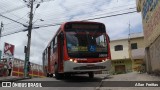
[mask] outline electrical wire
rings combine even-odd
[[[12,21],[22,25],[25,27],[26,27],[28,26],[24,24],[15,20],[5,16],[1,14],[0,15],[0,16]]]
[[[129,12],[121,13],[113,15],[105,16],[94,18],[87,19],[85,20],[81,20],[84,21],[89,20],[93,20],[105,18],[118,16],[123,15],[129,14],[137,12],[138,11],[133,11]],[[48,27],[61,25],[61,23],[56,23],[58,24],[52,24],[43,26],[35,27],[37,28],[41,28]],[[24,32],[28,30],[26,29],[18,31],[11,33],[0,36],[2,37],[10,35],[21,32]]]
[[[116,6],[116,7],[108,8],[108,9],[102,10],[97,12],[97,11],[90,11],[86,13],[88,13],[91,14],[92,13],[93,14],[93,12],[99,13],[98,12],[102,12],[106,10],[113,9],[113,8],[121,8],[122,6]],[[50,17],[54,15],[56,15],[56,16],[61,16],[61,15],[66,14],[66,12],[63,13],[57,14],[57,12],[54,11],[54,14],[50,12],[51,14],[47,14],[47,17],[49,16]],[[62,18],[66,18],[66,17],[58,17],[58,18],[57,17],[53,19],[48,19],[47,20],[45,19],[45,21],[51,21],[51,22],[54,21],[54,19],[58,19],[59,20],[59,18],[63,19]],[[74,13],[75,11],[70,10],[70,12],[67,11],[67,14],[69,14],[71,12],[71,13]],[[123,5],[123,8],[124,6],[126,7],[126,6],[133,5],[133,4],[129,4],[129,5],[128,4],[127,5]],[[40,12],[38,15],[41,14],[43,17],[44,15],[42,15]],[[79,10],[76,10],[76,12],[79,12]],[[72,9],[74,9],[73,7]],[[82,11],[82,10],[81,10]],[[52,15],[53,14],[53,15]]]
[[[27,5],[23,5],[9,10],[3,11],[5,12],[0,12],[1,14],[5,14],[10,13],[17,10],[22,9],[26,7],[27,7]],[[56,1],[54,0],[44,0],[46,1],[42,0],[44,1],[40,0],[43,1],[39,3],[51,1]],[[34,3],[34,4],[38,4],[39,2],[38,3]]]
[[[42,2],[53,1],[55,0],[48,0],[46,1],[46,0]],[[87,5],[86,3],[85,5]],[[113,3],[113,2],[112,1],[112,3]],[[22,8],[22,7],[21,6],[21,8]],[[45,19],[45,21],[46,21],[46,20]]]
[[[41,26],[40,25],[35,27],[33,29],[37,29],[37,28],[40,28],[44,26],[45,28],[47,25],[43,25],[43,26],[41,25]],[[57,24],[54,24],[54,25],[53,24],[50,24],[52,26],[60,25],[60,23]],[[27,31],[27,29],[25,29],[25,31]],[[88,5],[90,5],[90,3]],[[96,15],[97,17],[98,15]],[[51,0],[48,0],[51,1]],[[53,1],[54,1],[54,0]],[[87,4],[86,4],[87,5]],[[113,7],[114,8],[114,7]],[[73,8],[74,9],[74,8]],[[69,9],[70,10],[70,9]],[[39,26],[40,26],[40,27]],[[23,31],[24,31],[24,30]]]
[[[128,10],[137,9],[133,7],[131,8],[130,8],[119,10],[109,12],[97,15],[94,15],[94,13],[91,13],[89,14],[93,16],[88,16],[87,14],[87,17],[96,17],[94,16],[98,17],[97,16],[99,17],[105,14],[110,14],[119,12]],[[34,25],[37,26],[41,26],[39,25]],[[81,18],[79,17],[77,16],[77,18]],[[58,18],[56,19],[58,19],[61,17]],[[56,20],[51,20],[54,21]],[[84,16],[83,18],[85,18]],[[104,12],[104,11],[103,10],[103,12]],[[63,18],[61,18],[61,19],[62,19]],[[65,18],[65,20],[66,20],[66,19]]]
[[[90,11],[86,13],[89,13],[91,15],[93,15],[94,13],[98,13],[106,11],[110,9],[116,8],[120,8],[123,6],[117,6],[115,7],[114,7],[102,10],[103,11],[97,11],[99,12],[95,11]],[[50,19],[45,19],[45,21],[51,21],[51,22],[56,20],[56,19],[60,20],[58,19],[61,18],[61,19],[65,18],[66,20],[66,17],[58,17],[59,18],[56,17],[57,18]],[[58,14],[57,15],[55,11],[54,14],[54,15],[59,16],[60,16],[66,13],[66,12]],[[125,5],[123,7],[125,6],[125,7],[130,5]],[[50,15],[47,16],[54,16],[50,14]],[[75,11],[70,11],[73,13]],[[78,12],[77,9],[76,12]],[[129,4],[132,5],[134,4]],[[68,11],[67,14],[69,13]],[[39,14],[40,14],[40,13],[39,12]],[[92,13],[93,14],[91,14],[91,13]]]
[[[23,29],[25,30],[21,30],[17,31],[7,34],[0,36],[2,37],[14,34],[21,32],[22,32],[27,29]]]
[[[106,16],[99,17],[95,18],[87,19],[86,20],[93,20],[105,18],[110,17],[123,15],[131,13],[134,13],[138,11],[130,11],[132,12],[127,12],[114,15]],[[84,21],[85,21],[85,20],[81,20]]]
[[[18,21],[24,18],[26,18],[24,17],[28,15],[28,13],[26,14],[22,17],[14,21]],[[14,22],[10,22],[3,25],[5,25],[5,26],[13,23]]]
[[[7,11],[4,13],[3,11],[0,15],[0,16],[7,19],[22,25],[25,27],[27,27],[29,26],[24,24],[20,22],[17,21],[23,19],[27,14],[23,17],[16,20],[10,18],[3,15],[1,14],[5,14],[10,12],[9,11],[11,11],[11,10]],[[46,0],[44,1],[44,0],[40,2],[54,1],[56,0]],[[24,8],[24,6],[19,7],[22,8]],[[10,24],[11,23],[8,23],[4,25]],[[17,8],[14,9],[17,10],[19,9]],[[11,27],[12,29],[14,28],[12,27]],[[15,11],[13,10],[13,8],[12,11]],[[34,4],[36,4],[35,2]],[[26,5],[25,6],[26,8]],[[12,13],[12,15],[13,15],[13,14]],[[16,15],[16,17],[17,17],[17,16]],[[7,29],[8,29],[8,28],[7,27]]]

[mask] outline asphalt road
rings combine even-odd
[[[96,75],[95,78],[90,78],[86,75],[77,75],[69,77],[68,77],[58,80],[54,78],[36,78],[25,80],[21,80],[24,81],[34,81],[32,82],[38,81],[36,82],[40,81],[41,84],[42,82],[42,86],[45,87],[45,86],[50,87],[93,87],[97,86],[98,87],[104,76],[100,75]]]

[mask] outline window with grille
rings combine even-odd
[[[131,45],[131,49],[137,49],[138,47],[137,48],[137,43],[132,43]]]
[[[123,49],[123,45],[117,45],[113,48],[115,48],[115,51],[122,51]]]

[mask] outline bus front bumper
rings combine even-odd
[[[64,61],[64,73],[71,72],[93,72],[98,71],[107,70],[107,71],[111,69],[111,60],[107,60],[103,62],[93,63],[75,63],[71,61],[67,60],[69,61]]]

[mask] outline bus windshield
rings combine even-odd
[[[98,30],[67,30],[66,32],[67,44],[67,48],[69,57],[80,58],[86,58],[93,57],[91,58],[107,57],[107,48],[108,48],[106,40],[106,35],[105,30],[100,30],[102,31]]]

